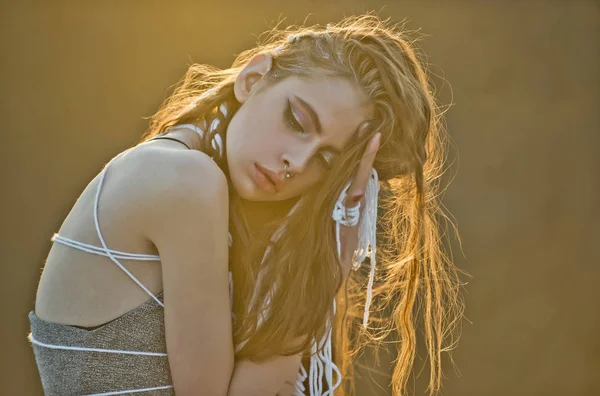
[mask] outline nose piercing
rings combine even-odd
[[[288,167],[288,163],[286,162],[284,166],[284,172],[285,178],[291,178],[292,174],[287,171]]]

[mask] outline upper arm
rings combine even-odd
[[[177,394],[183,396],[194,394],[213,395],[226,395],[234,364],[228,277],[228,192],[226,179],[219,168],[208,157],[187,157],[168,171],[157,171],[157,186],[151,206],[156,209],[146,222],[147,236],[156,246],[161,257],[165,311],[165,329],[167,349],[173,382]]]

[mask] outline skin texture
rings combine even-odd
[[[272,86],[263,78],[271,66],[271,57],[267,54],[259,54],[249,61],[236,80],[234,87],[236,98],[242,105],[230,123],[227,132],[227,155],[231,178],[238,194],[248,200],[259,201],[276,201],[295,197],[320,180],[327,168],[322,160],[332,158],[332,148],[342,151],[353,134],[365,132],[372,109],[356,85],[345,79],[317,74],[310,80],[292,77]],[[228,395],[291,395],[300,363],[300,355],[275,357],[271,360],[260,364],[244,360],[236,362]],[[360,201],[364,207],[364,193],[380,140],[380,134],[376,134],[369,143],[348,193],[345,205],[352,208]],[[269,193],[258,188],[253,180],[254,162],[283,176],[283,168],[286,161],[290,165],[288,170],[294,174],[293,178],[285,180],[284,188],[279,193]],[[351,266],[351,258],[357,244],[357,229],[341,226],[340,231],[344,276],[348,276]],[[195,132],[181,130],[176,133],[179,139],[189,138],[188,143],[201,147]],[[285,119],[284,109],[290,100],[292,114],[301,128],[294,129]],[[321,133],[317,133],[317,128],[302,101],[308,103],[318,115]]]
[[[331,153],[331,148],[342,150],[352,135],[364,133],[372,109],[355,85],[344,79],[317,75],[312,79],[289,78],[278,84],[268,86],[263,77],[271,67],[270,55],[260,54],[251,60],[238,77],[234,86],[236,98],[243,104],[230,123],[227,133],[227,153],[231,179],[238,194],[249,200],[262,201],[278,201],[301,195],[303,191],[319,181],[326,169],[322,155]],[[228,392],[229,396],[246,395],[288,395],[292,393],[300,363],[300,355],[276,357],[260,364],[245,360],[236,362]],[[347,196],[346,206],[353,207],[359,202],[364,203],[363,197],[380,139],[378,134],[372,138],[367,147]],[[287,180],[282,190],[277,193],[269,193],[257,188],[252,175],[255,162],[283,176],[283,166],[287,162],[294,177]],[[357,229],[341,226],[340,231],[344,275],[347,276],[351,267],[351,258],[357,244]],[[321,134],[317,133],[316,127],[306,109],[298,98],[310,104],[318,115],[321,126]],[[284,111],[289,99],[292,112],[301,129],[294,129],[286,122]],[[195,132],[180,130],[176,134],[190,144],[200,148]]]
[[[165,301],[165,335],[173,383],[178,395],[196,395],[200,389],[204,395],[223,395],[228,388],[233,366],[233,345],[231,337],[231,315],[229,307],[227,223],[228,209],[223,207],[222,202],[228,202],[227,181],[218,167],[205,155],[198,152],[196,156],[188,158],[186,162],[178,164],[177,178],[172,187],[162,192],[157,192],[158,206],[171,208],[168,216],[161,218],[152,218],[144,227],[160,253]],[[199,170],[203,171],[202,177],[193,179]]]
[[[110,248],[131,252],[161,255],[161,263],[122,261],[136,277],[155,294],[164,290],[165,336],[173,383],[179,395],[226,395],[234,365],[228,285],[228,207],[222,204],[229,199],[227,181],[221,170],[207,155],[199,151],[186,149],[174,142],[165,141],[141,145],[120,158],[109,169],[99,204],[99,219],[104,238]],[[55,322],[80,326],[95,326],[111,320],[147,301],[149,297],[118,268],[104,257],[88,254],[56,244],[52,248],[40,282],[35,311],[40,318]],[[97,177],[86,189],[61,228],[60,235],[99,245],[91,217],[95,190],[98,182]]]
[[[252,59],[238,77],[234,87],[236,98],[243,104],[231,121],[227,133],[227,151],[231,178],[238,193],[248,200],[282,200],[299,195],[306,189],[319,181],[326,169],[320,162],[323,149],[329,153],[332,147],[341,151],[353,134],[365,132],[371,109],[356,86],[345,79],[317,75],[309,80],[291,77],[278,84],[263,89],[265,82],[261,78],[270,68],[271,60],[268,54],[259,54]],[[279,388],[278,395],[291,394],[300,362],[300,356],[276,357],[271,361],[260,364],[244,361],[236,363],[229,395],[259,395],[272,394]],[[349,190],[345,203],[346,207],[354,207],[359,202],[364,203],[364,193],[376,153],[380,143],[381,134],[376,134],[369,142]],[[261,165],[283,175],[283,164],[290,163],[288,170],[296,175],[278,194],[268,194],[256,188],[251,176],[254,161],[258,161]],[[358,236],[357,228],[340,226],[340,234],[344,275],[348,275],[351,265],[352,252],[356,249]],[[288,99],[291,103],[292,113],[305,132],[300,134],[289,127],[285,121],[284,110]],[[321,130],[319,134],[306,109],[298,98],[311,105],[320,118]]]
[[[327,167],[322,161],[335,157],[333,149],[342,151],[350,139],[370,117],[372,109],[357,85],[343,78],[316,74],[310,79],[291,77],[276,84],[270,84],[262,78],[271,66],[271,57],[267,54],[259,54],[251,60],[235,81],[234,90],[237,100],[243,104],[228,125],[226,144],[230,176],[237,193],[245,199],[253,201],[271,201],[287,199],[297,196],[320,180]],[[258,188],[254,182],[254,162],[271,170],[282,177],[286,160],[289,165],[288,171],[295,176],[286,180],[284,188],[279,193],[269,193]],[[308,103],[318,116],[322,129],[319,133],[302,101]],[[295,129],[286,120],[285,111],[289,99],[291,103],[292,114],[298,124]]]
[[[373,108],[355,83],[342,78],[317,73],[310,79],[291,77],[275,85],[270,85],[264,78],[273,64],[270,54],[261,53],[252,58],[236,79],[234,87],[236,98],[242,105],[232,119],[227,131],[227,155],[231,178],[236,192],[246,199],[256,201],[274,201],[287,199],[297,196],[320,180],[327,169],[321,160],[334,157],[333,149],[342,150],[353,135],[365,133]],[[354,207],[360,201],[364,208],[364,193],[381,139],[380,134],[375,134],[369,142],[347,195],[345,203],[346,207]],[[285,179],[284,189],[277,193],[268,193],[258,188],[253,180],[254,162],[283,176],[286,160],[289,164],[288,171],[295,175],[290,179]],[[351,258],[357,244],[357,228],[340,227],[342,258],[347,275],[351,265]],[[292,113],[301,128],[297,131],[286,122],[284,112],[289,99]],[[317,128],[303,102],[308,103],[317,115],[322,133],[317,132]]]
[[[199,151],[198,135],[188,129],[171,133],[197,150],[188,150],[177,142],[161,140],[143,144],[117,160],[109,169],[99,203],[99,215],[102,231],[109,248],[143,254],[160,254],[161,263],[123,262],[141,282],[155,294],[164,290],[166,342],[175,389],[179,396],[196,395],[248,395],[246,389],[255,389],[259,395],[290,392],[290,386],[283,381],[294,382],[299,363],[299,356],[278,357],[261,365],[245,361],[234,362],[227,276],[228,250],[227,245],[228,207],[222,203],[229,200],[225,175],[208,156]],[[270,68],[271,58],[262,53],[251,60],[235,82],[235,95],[242,105],[228,126],[227,151],[234,188],[244,198],[257,201],[277,201],[301,195],[304,190],[318,182],[325,171],[318,157],[333,147],[342,150],[352,135],[363,131],[371,111],[362,94],[350,81],[316,74],[311,80],[292,78],[271,86],[262,78]],[[39,285],[35,310],[39,317],[46,320],[76,326],[97,326],[117,318],[148,300],[147,295],[104,257],[93,256],[55,243],[50,252]],[[92,217],[93,201],[98,181],[96,177],[86,188],[59,230],[60,235],[99,246]],[[255,162],[281,175],[286,160],[293,175],[277,195],[259,190],[253,182],[252,167]],[[348,195],[347,206],[354,206],[364,192],[379,140],[378,134],[370,142]],[[351,253],[356,247],[357,228],[341,227],[344,266],[349,269]],[[319,135],[297,97],[311,104],[319,116],[323,133]],[[288,99],[292,100],[294,116],[306,133],[295,130],[286,123],[283,113]]]

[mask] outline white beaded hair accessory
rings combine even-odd
[[[357,271],[367,256],[370,260],[370,269],[365,308],[363,319],[363,327],[366,328],[368,322],[369,310],[372,298],[372,288],[374,280],[374,275],[376,263],[376,227],[378,194],[379,188],[378,179],[378,175],[375,169],[373,168],[370,175],[365,193],[365,206],[359,226],[358,241],[358,248],[354,251],[352,266],[353,270]],[[360,209],[360,201],[355,207],[347,208],[343,204],[352,181],[349,181],[338,198],[334,208],[332,216],[336,223],[336,240],[338,256],[341,260],[340,224],[349,227],[354,227],[359,223]]]
[[[288,36],[287,43],[290,44],[299,40],[300,38],[300,36],[294,35],[293,34]],[[280,52],[284,49],[285,45],[286,44],[282,44],[276,48],[275,49],[272,53],[276,54]]]
[[[379,188],[378,181],[378,175],[375,169],[372,169],[365,193],[365,207],[363,211],[361,221],[360,203],[351,208],[346,208],[343,204],[351,184],[350,180],[340,194],[333,209],[332,216],[336,223],[336,241],[338,257],[341,257],[340,225],[351,227],[359,225],[358,247],[354,253],[353,264],[353,269],[357,271],[366,257],[370,257],[371,268],[369,278],[365,311],[363,318],[363,327],[367,326],[375,270],[377,205]],[[333,396],[333,392],[341,383],[341,373],[333,361],[331,335],[332,337],[332,323],[328,317],[326,327],[326,332],[321,340],[314,339],[311,348],[310,366],[308,374],[302,365],[297,376],[296,387],[294,395],[305,396],[305,390],[304,382],[308,377],[309,392],[306,396]],[[265,306],[259,316],[257,326],[261,325],[268,314],[269,309],[270,297],[268,296],[265,302]],[[271,238],[274,243],[282,234],[284,228],[280,227]],[[251,300],[250,308],[256,303],[256,290]],[[299,206],[299,202],[289,211],[288,216],[292,214]],[[236,351],[240,350],[246,343],[242,342],[236,346]],[[267,247],[262,262],[264,262],[271,248]],[[333,314],[337,313],[335,299],[333,299]],[[328,389],[323,393],[323,376]],[[257,285],[261,282],[261,269],[258,276]],[[270,295],[276,290],[277,285],[273,285]],[[333,378],[334,371],[336,376],[335,384]]]
[[[211,146],[219,159],[223,158],[224,152],[223,148],[224,144],[221,135],[216,132],[212,137],[211,142]],[[183,111],[187,112],[193,109],[199,101],[207,97],[216,93],[216,89],[213,88],[206,91],[191,102]],[[207,126],[205,120],[202,120],[203,122],[202,128],[196,126],[192,124],[179,125],[172,128],[173,129],[180,127],[190,128],[193,129],[203,138]],[[219,118],[215,117],[208,128],[210,132],[214,131],[218,126],[220,122]],[[219,104],[219,110],[223,117],[226,117],[228,113],[226,103]]]
[[[372,169],[365,192],[365,207],[362,212],[361,221],[360,201],[355,207],[349,208],[345,207],[344,202],[351,184],[351,180],[347,183],[337,199],[332,212],[332,218],[336,222],[335,229],[337,253],[341,259],[340,225],[351,227],[358,226],[358,246],[353,255],[352,269],[358,270],[366,257],[370,258],[370,270],[365,308],[363,319],[363,328],[367,326],[371,302],[376,260],[376,230],[378,191],[378,175],[375,169]],[[334,390],[340,386],[342,380],[340,371],[333,361],[332,352],[332,326],[331,319],[327,318],[326,331],[321,340],[314,339],[311,346],[310,366],[308,374],[302,365],[297,376],[294,396],[305,396],[305,391],[304,381],[308,378],[309,392],[306,396],[333,396]],[[258,319],[257,327],[261,325],[268,314],[271,294],[272,296],[278,286],[274,284]],[[221,155],[223,151],[221,137],[216,133],[211,143],[216,152]],[[257,276],[257,286],[250,303],[251,309],[256,302],[256,291],[261,281],[262,268]],[[194,107],[198,100],[214,94],[215,90],[211,89],[204,93],[188,106]],[[271,241],[276,242],[284,231],[282,226],[271,236]],[[218,126],[219,120],[215,119],[211,122],[210,130],[214,130]],[[271,249],[270,245],[265,251],[261,265],[265,262],[267,256]],[[233,293],[232,280],[230,276],[230,298],[233,302]],[[219,109],[226,117],[227,111],[225,105],[220,105]],[[297,41],[300,37],[291,35],[287,42]],[[236,351],[240,351],[246,342],[242,342],[235,347]],[[289,211],[288,216],[296,210],[300,201]],[[333,299],[333,314],[337,313],[335,299]],[[204,133],[201,129],[196,127],[198,133],[202,137]],[[324,381],[328,389],[324,391],[323,386]],[[335,384],[333,379],[334,371],[336,376]]]
[[[295,35],[293,34],[289,35],[286,42],[280,45],[273,50],[273,55],[276,55],[282,51],[286,46],[299,41],[304,38],[311,38],[315,39],[319,37],[326,38],[327,41],[331,42],[333,39],[331,34],[327,31],[316,32],[308,31],[310,32],[305,32],[300,35]],[[332,56],[327,50],[322,47],[322,41],[320,40],[316,42],[316,47],[314,50],[321,54],[321,57],[327,60],[331,60]],[[340,50],[336,50],[333,54],[333,57],[340,59],[342,58],[342,54]]]

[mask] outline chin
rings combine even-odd
[[[277,200],[276,195],[269,196],[257,186],[255,184],[251,177],[243,172],[235,172],[230,168],[229,174],[232,186],[236,195],[247,201],[268,201]]]
[[[265,200],[265,198],[251,180],[245,179],[240,180],[236,178],[232,178],[231,181],[232,186],[235,193],[237,195],[241,198],[248,201],[260,201]]]
[[[253,190],[253,186],[249,183],[243,183],[241,186],[239,182],[232,180],[232,184],[235,194],[239,196],[241,198],[245,200],[255,200],[255,198],[254,198],[256,194]]]

